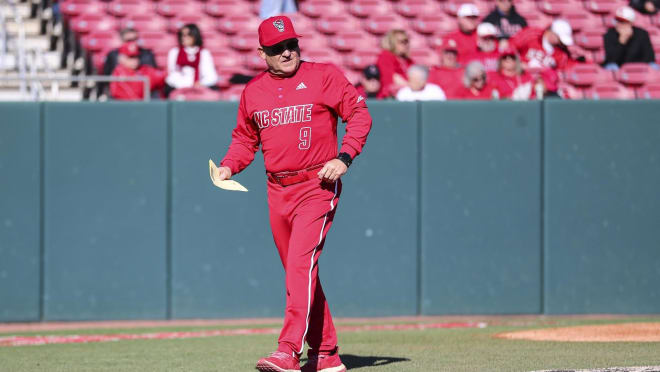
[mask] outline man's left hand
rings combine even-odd
[[[319,179],[334,182],[346,173],[348,168],[341,160],[337,159],[329,160],[318,173]]]

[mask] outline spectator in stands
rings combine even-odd
[[[458,49],[458,59],[460,64],[464,65],[468,62],[466,58],[477,51],[477,38],[476,29],[479,22],[479,10],[474,4],[468,3],[460,5],[458,12],[457,11],[459,29],[458,30],[447,35],[444,40],[448,41],[453,39],[456,44]]]
[[[428,81],[441,87],[448,98],[453,98],[455,92],[461,88],[462,88],[462,81],[463,71],[458,63],[457,54],[457,45],[455,41],[450,39],[443,42],[440,66],[434,66],[430,68]]]
[[[660,8],[660,0],[630,0],[629,6],[644,14],[653,14],[657,13]]]
[[[103,68],[103,75],[112,75],[115,68],[118,64],[118,59],[119,53],[118,49],[113,49],[106,56]],[[157,67],[155,57],[151,50],[139,47],[139,64],[149,66],[156,68]],[[120,30],[120,36],[122,43],[133,42],[137,42],[139,38],[138,32],[132,28],[128,27]],[[107,83],[98,83],[98,95],[100,96],[106,93],[108,85]]]
[[[523,70],[519,58],[513,49],[504,49],[499,59],[497,72],[491,75],[491,80],[501,99],[526,100],[535,97],[535,82],[532,76]]]
[[[647,31],[633,25],[635,18],[635,11],[626,5],[617,9],[615,13],[616,25],[608,29],[604,36],[604,42],[605,56],[604,67],[609,70],[616,70],[625,63],[637,62],[646,63],[652,63],[656,68],[654,51]]]
[[[408,35],[405,30],[398,29],[394,29],[387,32],[381,41],[382,50],[377,60],[377,65],[381,75],[381,89],[378,94],[378,98],[386,98],[394,96],[399,89],[407,85],[406,72],[413,62],[409,55],[410,48]]]
[[[481,21],[490,23],[496,26],[498,30],[498,34],[497,35],[499,39],[507,39],[514,35],[522,29],[527,27],[527,22],[516,10],[512,0],[495,0],[496,8]]]
[[[574,65],[578,62],[578,58],[573,57],[567,47],[573,45],[572,29],[568,22],[562,19],[557,19],[552,22],[551,26],[545,29],[530,27],[525,28],[509,40],[509,44],[521,57],[523,64],[523,68],[527,70],[531,69],[539,71],[543,79],[544,89],[545,93],[549,95],[556,95],[559,78],[558,77],[558,71],[564,70]]]
[[[201,33],[198,27],[194,24],[186,24],[179,29],[177,34],[179,46],[170,50],[168,54],[168,75],[166,79],[166,96],[173,89],[189,88],[204,89],[212,89],[217,90],[218,77],[211,54],[207,49],[203,48],[203,42]]]
[[[500,53],[498,49],[497,32],[497,28],[493,25],[489,23],[481,23],[477,28],[477,50],[467,57],[468,62],[477,61],[481,62],[487,72],[496,72]]]
[[[265,19],[282,14],[287,13],[293,13],[297,12],[296,0],[261,0],[259,15],[261,19]]]
[[[498,93],[488,81],[486,72],[484,67],[478,60],[470,63],[466,66],[463,78],[463,88],[456,92],[455,98],[470,100],[489,100],[494,98],[498,98]]]
[[[376,65],[369,65],[363,70],[363,74],[360,76],[360,80],[356,87],[357,90],[360,95],[366,98],[377,98],[379,92],[381,87],[380,76],[380,71]]]
[[[442,100],[447,100],[444,92],[438,85],[428,82],[429,71],[427,67],[420,65],[413,65],[407,70],[408,82],[408,86],[401,88],[396,95],[396,99],[400,101],[419,101]]]
[[[150,85],[149,92],[163,88],[165,73],[149,65],[140,65],[140,53],[138,45],[134,40],[123,44],[118,51],[118,63],[112,74],[113,77],[121,77],[144,76],[148,77]],[[144,83],[141,81],[120,81],[110,83],[110,91],[112,98],[119,100],[142,100],[144,97]]]

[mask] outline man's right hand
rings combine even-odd
[[[232,175],[231,169],[229,167],[223,166],[218,168],[217,169],[217,173],[216,175],[218,180],[221,181],[230,179]]]

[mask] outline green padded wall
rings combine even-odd
[[[231,133],[236,123],[237,103],[218,103],[172,103],[173,132],[172,173],[172,316],[179,318],[204,317],[250,317],[283,316],[285,295],[283,269],[273,241],[269,224],[266,191],[266,180],[262,157],[259,151],[250,167],[233,177],[249,189],[247,193],[221,190],[211,183],[208,167],[209,157],[218,165],[224,155],[231,140]]]
[[[45,236],[45,318],[49,320],[147,318],[164,318],[166,314],[166,272],[167,108],[165,103],[116,103],[45,103]]]
[[[422,177],[421,194],[422,238],[422,310],[424,314],[465,314],[538,313],[541,308],[541,223],[540,219],[541,181],[541,134],[539,102],[446,102],[422,105],[422,157],[421,161]]]
[[[40,103],[0,103],[0,321],[30,321],[39,320],[40,312],[40,157]]]
[[[320,274],[333,314],[340,316],[378,316],[415,314],[417,310],[417,253],[418,245],[417,232],[418,204],[417,189],[418,183],[417,150],[418,133],[417,104],[411,103],[373,102],[369,100],[368,104],[373,121],[373,126],[363,153],[357,157],[348,172],[343,178],[343,190],[332,229],[328,235],[320,263]],[[339,133],[343,135],[346,124],[339,124]]]
[[[545,116],[546,138],[545,156],[546,182],[545,234],[546,292],[545,312],[553,314],[572,313],[660,313],[660,154],[660,105],[656,102],[567,102],[546,102]]]

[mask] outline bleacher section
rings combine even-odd
[[[65,26],[72,30],[84,50],[92,70],[101,71],[105,53],[119,45],[118,28],[130,26],[138,30],[144,47],[152,49],[160,67],[165,67],[167,52],[176,45],[176,30],[185,23],[194,22],[202,29],[205,45],[212,54],[221,80],[219,84],[226,99],[235,99],[242,86],[232,87],[228,78],[235,73],[251,75],[265,69],[265,64],[256,55],[259,1],[239,0],[110,0],[62,0],[60,6]],[[457,29],[456,12],[462,2],[476,3],[484,17],[494,6],[494,2],[486,0],[401,0],[397,1],[377,0],[304,0],[299,2],[299,13],[291,15],[297,32],[304,36],[300,40],[303,59],[337,64],[344,70],[349,80],[356,83],[360,72],[366,65],[374,63],[379,52],[379,38],[391,28],[403,28],[409,32],[412,44],[411,56],[415,61],[430,65],[439,63],[437,45],[444,35]],[[602,36],[613,21],[613,13],[616,8],[627,3],[622,0],[515,0],[516,10],[525,17],[530,26],[545,27],[555,18],[564,18],[573,26],[576,43],[572,50],[585,56],[589,63],[574,68],[561,76],[560,91],[566,98],[660,98],[660,74],[644,65],[630,65],[616,73],[603,70],[599,65],[604,57]],[[660,16],[649,16],[638,14],[635,22],[650,33],[656,55],[660,58]]]

